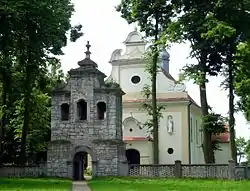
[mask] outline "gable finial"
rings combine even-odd
[[[91,46],[89,43],[89,41],[87,41],[87,46],[86,44],[87,50],[85,53],[86,54],[86,58],[90,58],[90,56],[91,52],[89,50]]]

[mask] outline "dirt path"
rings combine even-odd
[[[88,186],[86,181],[74,181],[72,185],[72,191],[91,191],[89,187]]]

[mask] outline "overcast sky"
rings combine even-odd
[[[77,62],[85,57],[86,41],[90,41],[92,54],[91,58],[98,64],[98,68],[108,76],[111,71],[111,65],[108,63],[112,52],[116,49],[120,48],[124,49],[123,41],[125,40],[129,32],[130,32],[134,29],[134,25],[129,26],[125,20],[120,17],[119,13],[116,12],[114,7],[119,4],[120,0],[72,0],[75,6],[75,13],[72,19],[72,24],[82,24],[83,28],[84,36],[75,43],[70,43],[64,50],[65,55],[61,57],[62,62],[62,66],[65,72],[72,68],[78,67]],[[214,111],[227,116],[228,108],[228,103],[227,92],[223,91],[219,86],[223,78],[211,78],[207,87],[208,101],[209,105],[214,109]],[[187,63],[195,62],[195,60],[187,59],[190,51],[188,44],[173,44],[169,50],[170,56],[170,72],[174,78],[178,79],[179,70]],[[237,136],[242,136],[248,138],[250,134],[249,128],[242,114],[236,114],[236,132]],[[186,83],[188,94],[196,101],[200,103],[198,87],[191,82]]]

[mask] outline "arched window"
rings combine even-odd
[[[104,102],[98,102],[97,105],[97,116],[99,120],[101,120],[105,119],[106,115],[106,103]]]
[[[69,120],[69,104],[65,103],[64,102],[61,106],[61,119],[62,121],[66,121]]]
[[[87,120],[87,102],[84,100],[82,99],[78,101],[77,105],[77,109],[78,119],[81,120]]]

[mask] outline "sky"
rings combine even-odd
[[[62,65],[63,70],[66,72],[72,68],[77,68],[77,62],[85,58],[86,42],[90,41],[91,46],[90,51],[92,52],[91,57],[98,65],[98,69],[103,72],[104,72],[108,77],[111,71],[111,65],[109,62],[112,52],[116,49],[124,49],[123,43],[129,33],[134,30],[135,25],[128,25],[126,21],[121,17],[119,13],[115,11],[115,6],[119,4],[121,0],[72,0],[75,6],[75,12],[71,20],[72,24],[82,24],[83,28],[84,36],[82,37],[74,43],[69,43],[63,50],[65,55],[61,57]],[[223,79],[220,77],[209,78],[209,82],[207,86],[207,92],[208,102],[215,112],[219,113],[227,117],[228,109],[228,101],[227,92],[223,91],[221,87],[219,87]],[[194,63],[196,60],[188,58],[190,51],[189,44],[172,44],[168,51],[170,54],[170,74],[177,80],[181,68],[188,63]],[[242,136],[246,138],[250,138],[250,125],[246,123],[244,116],[240,113],[235,115],[236,123],[236,136]],[[189,94],[197,103],[200,103],[198,86],[194,84],[190,81],[185,83]]]

